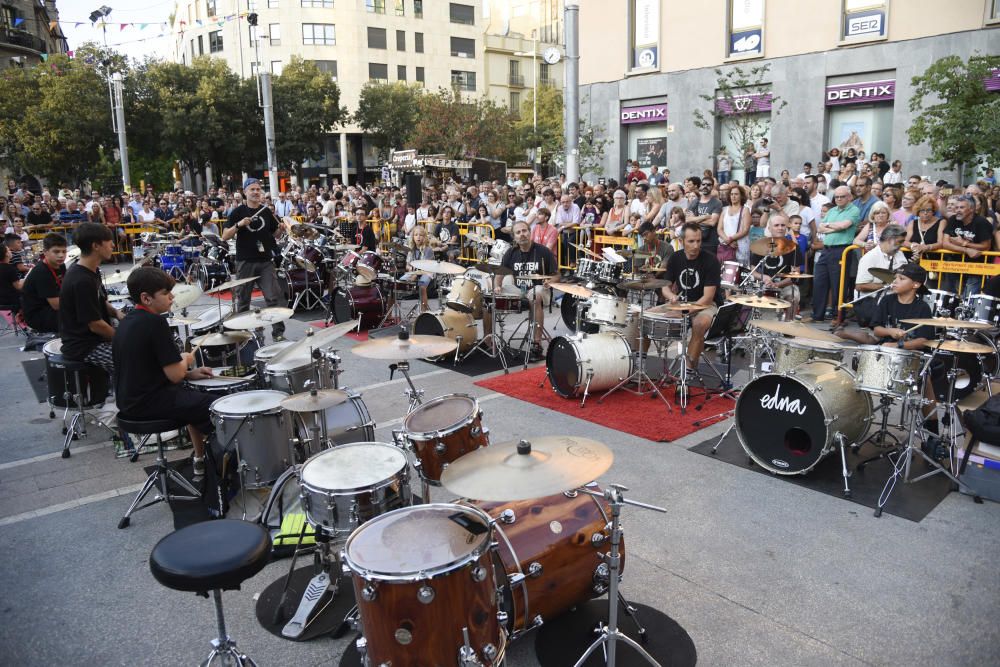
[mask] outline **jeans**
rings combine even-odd
[[[980,293],[982,286],[982,276],[967,274],[963,276],[961,295],[963,300],[971,295]],[[941,280],[941,288],[942,290],[958,294],[958,288],[959,274],[945,274]]]
[[[279,283],[273,262],[269,260],[263,261],[237,261],[237,279],[256,277],[257,281],[236,287],[236,312],[243,312],[249,310],[253,288],[255,284],[259,285],[263,293],[267,307],[286,307],[286,300],[283,286]],[[272,324],[272,336],[283,335],[285,328],[283,321]]]
[[[730,171],[726,170],[727,171],[721,171],[717,172],[717,180],[719,184],[729,183],[730,177]]]
[[[812,308],[812,318],[816,321],[823,321],[829,292],[833,290],[836,302],[836,292],[839,286],[842,267],[843,252],[847,245],[825,246],[819,260],[815,263],[813,284],[814,290]],[[834,303],[835,309],[838,304]]]

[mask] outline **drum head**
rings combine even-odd
[[[210,406],[212,412],[223,415],[237,416],[269,412],[280,408],[280,402],[289,396],[285,393],[271,390],[256,390],[229,395],[218,399]]]
[[[403,425],[405,431],[417,434],[425,434],[449,429],[468,420],[477,411],[477,405],[474,398],[464,395],[450,395],[437,398],[420,406],[405,418]]]
[[[279,352],[285,348],[295,343],[295,341],[284,341],[277,343],[262,347],[255,351],[254,356],[255,360],[267,361],[271,359]]]
[[[394,577],[419,575],[424,579],[468,561],[478,555],[488,544],[491,534],[489,517],[479,510],[459,505],[445,504],[432,504],[406,507],[378,516],[359,527],[348,540],[345,546],[346,560],[350,567],[367,578],[377,578],[380,574]]]
[[[764,468],[782,474],[791,474],[807,471],[822,457],[827,435],[823,409],[812,393],[813,389],[793,377],[771,374],[761,376],[747,384],[736,403],[735,422],[737,433],[744,448],[751,457]]]
[[[430,312],[426,312],[419,315],[414,322],[413,333],[416,335],[427,335],[444,336],[444,328],[436,313]]]
[[[390,444],[374,442],[365,442],[342,445],[321,452],[313,456],[303,464],[300,474],[302,482],[312,488],[333,491],[353,491],[369,488],[392,477],[406,467],[406,456],[396,447]]]
[[[554,390],[560,395],[566,397],[572,396],[581,382],[579,361],[576,348],[571,340],[563,337],[556,337],[550,343],[546,357],[546,365],[548,376]]]
[[[61,355],[61,338],[56,338],[49,341],[42,347],[43,353],[47,356],[52,356]]]

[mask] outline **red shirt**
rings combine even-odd
[[[532,227],[531,234],[531,240],[536,243],[546,246],[549,250],[555,253],[557,249],[558,232],[553,225],[547,223],[544,225],[536,224]]]

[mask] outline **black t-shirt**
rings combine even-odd
[[[434,228],[433,235],[442,242],[453,245],[457,245],[460,235],[460,231],[457,223],[452,221],[446,225],[444,222],[439,222]],[[443,235],[442,232],[448,232]]]
[[[29,271],[22,288],[22,296],[23,312],[26,322],[34,329],[44,332],[58,332],[58,312],[49,305],[47,299],[59,297],[63,277],[66,271],[65,265],[60,265],[58,269],[52,270],[42,259]]]
[[[29,212],[26,219],[26,223],[28,226],[39,225],[46,225],[52,223],[52,216],[48,211],[44,209],[36,214],[34,211]]]
[[[14,282],[20,279],[20,274],[14,265],[10,263],[0,263],[0,305],[18,305],[20,302],[20,296],[18,291],[14,286]]]
[[[931,318],[931,307],[918,294],[912,303],[906,304],[900,303],[896,294],[890,293],[883,297],[877,305],[870,324],[872,327],[879,326],[909,330],[913,325],[899,323],[901,320]],[[907,334],[907,339],[924,338],[931,340],[935,339],[934,327],[926,326],[921,327]],[[883,343],[894,339],[889,338],[883,338],[878,342]]]
[[[751,266],[756,267],[763,258],[764,262],[760,268],[760,272],[772,278],[779,273],[789,273],[800,258],[797,249],[782,256],[772,257],[765,257],[754,254],[751,254]]]
[[[74,264],[67,269],[60,292],[59,327],[63,355],[71,359],[81,360],[104,340],[98,335],[89,330],[88,323],[101,320],[111,325],[111,320],[107,308],[107,293],[98,272],[94,272],[80,264]]]
[[[721,217],[723,207],[721,203],[718,199],[713,197],[707,202],[700,201],[700,198],[691,203],[688,208],[688,213],[699,216],[717,214]],[[714,254],[718,246],[719,242],[717,227],[704,224],[700,224],[702,231],[702,249],[710,251]]]
[[[558,270],[555,255],[545,246],[533,242],[527,252],[522,251],[519,246],[514,246],[506,252],[501,261],[501,265],[515,272],[515,282],[520,287],[528,287],[541,284],[542,280],[528,280],[518,279],[516,276],[530,273],[546,275],[554,275]]]
[[[982,290],[982,292],[992,297],[1000,299],[1000,275],[996,275],[988,280]]]
[[[371,251],[377,251],[378,241],[370,224],[366,224],[363,230],[356,230],[354,238],[356,243]]]
[[[116,382],[116,402],[120,412],[127,415],[135,413],[146,414],[157,393],[174,384],[167,378],[163,368],[182,360],[165,317],[137,308],[128,314],[118,327],[112,346],[114,362],[117,373]]]
[[[948,236],[964,238],[969,241],[975,243],[980,243],[992,239],[992,225],[983,217],[978,215],[974,215],[972,221],[967,225],[963,225],[961,221],[955,216],[949,219],[944,233]],[[966,257],[963,261],[976,262],[985,262],[987,258],[981,257],[973,260]]]
[[[700,253],[694,260],[690,260],[683,251],[672,253],[667,262],[667,269],[663,278],[678,287],[677,295],[688,302],[695,302],[702,298],[706,287],[713,286],[717,288],[715,294],[714,301],[715,305],[720,305],[724,302],[720,287],[721,279],[721,266],[714,254],[702,249]]]
[[[241,261],[270,261],[277,246],[274,236],[278,228],[278,222],[274,215],[266,206],[259,213],[258,220],[263,222],[262,228],[254,231],[262,222],[252,222],[249,226],[237,229],[236,238],[236,260]],[[250,218],[258,211],[243,204],[234,209],[230,214],[225,224],[225,228],[234,227],[245,218]]]

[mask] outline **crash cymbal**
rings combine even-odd
[[[292,259],[293,263],[300,268],[308,272],[316,272],[317,268],[313,262],[303,257],[299,256],[293,256]]]
[[[280,402],[281,407],[291,412],[302,413],[313,412],[323,410],[337,406],[349,400],[349,395],[343,391],[332,389],[317,390],[315,394],[311,392],[304,392],[292,395]]]
[[[755,327],[764,330],[804,339],[832,343],[838,343],[843,340],[829,332],[820,330],[799,322],[782,322],[762,319],[753,321]]]
[[[312,351],[328,349],[336,340],[360,326],[360,317],[359,320],[341,323],[334,326],[316,330],[308,329],[306,336],[283,349],[268,361],[265,367],[269,370],[281,371],[298,368],[312,359]]]
[[[644,277],[637,280],[624,281],[617,284],[617,288],[628,290],[640,290],[644,291],[655,290],[666,286],[668,281],[649,277]]]
[[[973,342],[961,340],[945,340],[939,347],[937,342],[928,342],[925,347],[932,349],[937,349],[959,353],[988,354],[992,354],[995,350],[989,346]]]
[[[968,321],[951,318],[927,318],[923,319],[912,319],[900,320],[900,323],[945,328],[967,329],[974,330],[992,328],[992,325],[978,322]]]
[[[593,295],[593,291],[583,286],[569,283],[563,283],[557,282],[550,284],[550,287],[555,290],[573,295],[580,298],[589,298]]]
[[[385,360],[408,360],[439,356],[452,352],[459,346],[456,341],[440,336],[400,334],[400,337],[370,340],[354,346],[349,349],[354,353],[365,358]]]
[[[759,256],[768,256],[775,257],[787,254],[793,251],[797,246],[794,240],[783,238],[765,237],[757,240],[751,243],[750,248],[751,252]]]
[[[584,485],[596,479],[610,468],[614,458],[612,452],[602,443],[585,438],[569,436],[545,436],[498,444],[474,450],[452,462],[443,472],[441,480],[443,486],[458,496],[493,502],[532,499],[567,491]]]
[[[178,310],[184,309],[195,303],[203,293],[201,287],[195,284],[177,284],[171,289],[174,296],[173,309]]]
[[[115,269],[115,271],[107,273],[102,273],[102,281],[104,285],[121,284],[127,282],[128,278],[132,271],[132,268],[124,271]]]
[[[511,269],[498,265],[481,262],[476,264],[473,268],[484,273],[487,273],[491,275],[513,275],[513,271]]]
[[[496,240],[484,234],[479,234],[474,232],[470,232],[465,235],[466,239],[473,242],[488,245],[493,245]]]
[[[649,273],[657,273],[666,271],[666,267],[658,266],[643,266],[638,269],[638,272]]]
[[[875,268],[870,268],[869,273],[875,278],[886,284],[892,283],[894,279],[895,274],[896,273],[887,269]]]
[[[292,318],[295,311],[289,308],[271,307],[237,314],[228,319],[223,322],[224,327],[228,329],[245,330],[250,330],[285,321]]]
[[[784,309],[790,307],[790,303],[784,300],[772,297],[759,296],[753,295],[733,295],[729,300],[729,302],[755,308],[770,309]]]
[[[241,331],[232,331],[230,332],[205,334],[191,339],[193,345],[199,347],[206,347],[225,346],[235,344],[242,343],[252,338],[252,334]]]
[[[236,279],[223,283],[212,289],[205,292],[205,294],[213,294],[229,290],[254,281],[258,279],[255,277],[248,277],[250,278]]]
[[[415,269],[422,270],[435,274],[458,275],[465,272],[466,268],[457,264],[447,262],[432,260],[416,260],[410,263]]]
[[[645,310],[645,314],[659,315],[675,313],[679,311],[685,311],[694,312],[707,309],[708,306],[695,303],[691,303],[677,302],[658,305]]]
[[[589,248],[585,246],[578,244],[570,243],[569,245],[579,250],[584,252],[594,258],[598,260],[603,260],[604,258],[600,255]]]
[[[290,235],[297,239],[306,240],[310,240],[314,239],[319,235],[318,231],[310,226],[296,223],[290,228]]]
[[[813,274],[803,273],[784,273],[782,274],[778,274],[778,277],[782,278],[797,279],[805,279],[814,278]]]
[[[392,251],[406,255],[408,254],[410,249],[406,246],[397,242],[394,242],[388,245]]]
[[[188,318],[182,317],[176,316],[178,317],[169,317],[167,321],[169,326],[173,327],[176,326],[188,326],[199,323],[201,321],[197,318]]]

